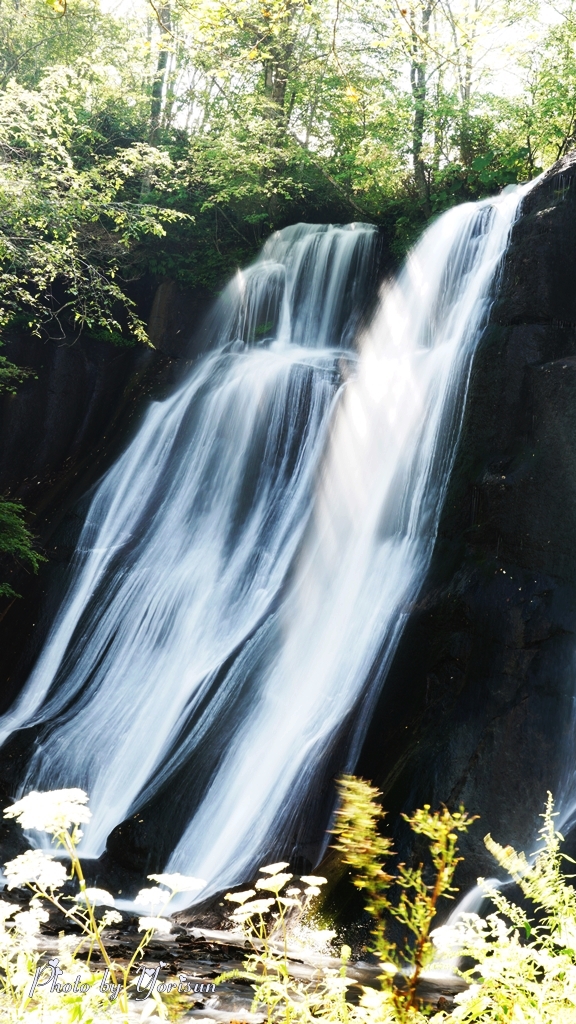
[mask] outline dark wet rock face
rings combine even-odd
[[[155,377],[168,361],[159,353],[141,346],[119,350],[110,343],[82,337],[73,344],[25,337],[8,343],[1,351],[14,363],[32,368],[34,374],[12,395],[3,395],[0,401],[0,495],[23,502],[32,515],[31,527],[49,561],[42,566],[37,578],[9,560],[2,563],[2,574],[23,598],[14,601],[0,600],[0,644],[2,649],[0,710],[4,712],[21,685],[44,629],[46,591],[54,591],[55,579],[69,563],[82,521],[74,505],[106,468],[139,409],[141,398],[149,392]],[[19,664],[24,651],[24,664]]]
[[[23,502],[32,515],[31,526],[48,560],[35,577],[10,560],[2,563],[2,579],[8,579],[23,599],[13,600],[0,599],[0,713],[6,709],[21,686],[37,654],[62,589],[85,512],[80,501],[118,455],[137,426],[151,398],[162,398],[187,369],[203,340],[198,328],[211,297],[201,294],[181,292],[173,282],[163,282],[148,298],[151,348],[140,344],[120,348],[104,339],[87,336],[44,340],[24,335],[16,336],[1,348],[2,354],[17,365],[29,367],[34,373],[13,395],[0,395],[0,496]],[[10,771],[1,766],[0,782],[10,788]]]
[[[386,808],[409,811],[424,803],[458,805],[482,816],[463,845],[468,860],[460,872],[463,885],[495,872],[496,866],[484,849],[482,838],[489,830],[497,840],[532,850],[548,788],[560,797],[562,773],[570,756],[570,735],[576,678],[576,155],[557,164],[526,198],[514,229],[490,323],[474,361],[462,433],[431,570],[410,619],[368,736],[357,771],[382,786]],[[397,836],[402,847],[408,837]]]

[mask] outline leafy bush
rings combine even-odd
[[[552,796],[549,794],[540,835],[540,848],[532,863],[510,846],[502,847],[488,835],[485,839],[486,846],[498,863],[518,885],[531,908],[531,912],[506,898],[503,893],[491,886],[485,888],[497,910],[484,920],[475,915],[464,915],[454,929],[439,929],[436,938],[438,947],[451,947],[476,960],[475,966],[462,973],[470,985],[458,1009],[449,1019],[467,1024],[474,1022],[520,1021],[532,1024],[573,1024],[576,1020],[576,892],[562,870],[562,860],[574,863],[571,858],[560,852],[561,835],[555,828]]]
[[[242,968],[222,974],[217,982],[238,979],[250,982],[254,991],[253,1012],[265,1012],[268,1022],[366,1024],[572,1024],[576,1023],[576,893],[562,869],[561,836],[555,828],[552,798],[547,801],[539,848],[532,863],[511,847],[502,847],[487,835],[485,845],[522,891],[533,911],[517,905],[492,886],[485,887],[496,909],[484,920],[475,914],[462,914],[456,924],[432,928],[439,898],[454,895],[453,876],[458,863],[457,834],[466,832],[473,820],[464,812],[420,810],[405,818],[414,833],[427,839],[431,864],[412,867],[400,863],[392,874],[382,864],[391,853],[391,842],[379,834],[378,825],[383,816],[376,790],[361,780],[346,776],[341,783],[341,803],[336,822],[337,848],[353,872],[356,886],[367,895],[367,908],[373,920],[374,951],[379,955],[381,971],[377,987],[359,985],[349,973],[350,946],[341,946],[338,963],[317,957],[311,980],[298,980],[290,964],[291,958],[306,958],[306,947],[333,939],[335,932],[313,930],[315,901],[327,879],[311,875],[293,876],[286,861],[264,866],[253,888],[225,895],[236,906],[230,916],[231,927],[251,946]],[[106,929],[122,920],[109,892],[87,886],[77,851],[81,824],[90,819],[86,793],[78,789],[29,794],[5,810],[5,816],[17,819],[22,827],[47,833],[68,858],[69,868],[41,849],[30,850],[4,865],[8,890],[25,886],[33,894],[28,909],[0,898],[0,1017],[11,1024],[33,1021],[43,1024],[65,1024],[129,1020],[131,976],[153,934],[171,931],[167,908],[174,893],[200,890],[203,880],[159,873],[148,877],[157,884],[139,892],[135,902],[151,910],[138,920],[143,936],[125,967],[115,963],[107,948]],[[429,965],[455,970],[469,983],[450,1010],[427,1007],[419,995],[418,984]],[[60,933],[57,958],[41,958],[39,928],[48,918],[47,903],[58,909],[77,934]],[[156,1019],[187,1012],[182,998],[164,1000],[153,990]],[[391,920],[402,925],[406,938],[401,944],[387,936]],[[90,960],[97,949],[106,971],[92,970]],[[47,983],[74,973],[76,985]],[[473,962],[469,968],[454,968],[459,956]]]
[[[47,559],[35,549],[33,536],[25,520],[26,510],[22,503],[0,499],[0,554],[9,555],[36,573],[40,564]],[[0,597],[14,597],[18,596],[9,583],[0,583]]]
[[[476,818],[468,817],[463,808],[451,814],[447,808],[432,813],[428,804],[410,816],[403,815],[415,834],[424,836],[428,842],[433,871],[431,882],[426,881],[427,871],[423,863],[413,867],[400,863],[394,876],[384,871],[380,861],[391,854],[391,842],[379,835],[377,824],[383,813],[377,801],[378,791],[359,779],[346,775],[340,782],[341,805],[337,813],[335,831],[337,836],[336,847],[342,854],[344,862],[352,867],[354,883],[369,896],[366,908],[374,921],[374,950],[383,962],[382,989],[401,1024],[411,1019],[412,1010],[418,1005],[417,988],[423,970],[434,959],[434,946],[430,932],[440,897],[451,898],[456,889],[452,886],[455,869],[462,859],[456,855],[458,832],[465,833]],[[396,920],[403,927],[406,937],[401,947],[389,938],[387,925],[390,920]]]
[[[0,94],[0,330],[27,313],[26,327],[36,334],[64,335],[66,324],[79,333],[86,327],[121,333],[120,310],[133,337],[146,343],[148,334],[121,282],[143,236],[162,237],[165,233],[164,223],[185,220],[187,215],[152,203],[151,190],[159,194],[170,190],[174,169],[168,154],[142,143],[93,159],[89,167],[83,166],[82,150],[97,145],[96,127],[82,122],[80,104],[95,83],[82,78],[81,69],[60,68],[46,74],[34,92],[12,81]]]
[[[534,918],[492,886],[484,887],[497,909],[484,920],[475,914],[463,914],[456,925],[431,929],[439,897],[454,895],[452,883],[457,863],[457,832],[466,832],[473,821],[463,810],[431,812],[428,806],[405,818],[413,832],[428,839],[432,872],[421,864],[413,869],[401,863],[392,875],[382,865],[391,852],[391,842],[379,834],[378,825],[383,816],[378,791],[360,779],[348,776],[341,781],[341,802],[335,826],[337,848],[352,871],[356,886],[367,895],[366,908],[373,920],[373,950],[379,954],[382,971],[378,989],[360,985],[360,1001],[347,995],[354,983],[346,974],[351,948],[341,947],[341,970],[323,969],[312,983],[298,982],[289,974],[286,908],[298,905],[298,915],[311,913],[306,899],[284,886],[293,879],[284,863],[261,870],[280,872],[256,884],[275,893],[273,898],[252,900],[255,890],[227,896],[242,904],[232,917],[253,944],[253,952],[247,959],[244,972],[232,972],[224,977],[240,976],[252,981],[255,993],[253,1009],[266,1006],[269,1021],[341,1021],[350,1024],[468,1024],[478,1023],[575,1024],[576,1012],[576,893],[561,870],[560,835],[555,829],[551,796],[545,810],[540,850],[532,864],[510,847],[501,847],[488,835],[484,842],[501,867],[506,869],[534,907]],[[469,983],[466,991],[457,996],[452,1011],[425,1006],[417,990],[426,966],[458,973]],[[387,935],[391,920],[402,924],[407,940],[400,946]],[[460,971],[455,965],[460,957],[470,957],[474,966]]]
[[[129,1010],[128,992],[131,972],[154,934],[171,932],[171,924],[165,914],[169,902],[176,893],[197,891],[204,886],[203,880],[175,874],[149,875],[157,885],[140,891],[135,899],[138,905],[150,907],[150,913],[139,918],[139,931],[145,932],[125,967],[115,963],[107,950],[105,930],[123,920],[114,906],[114,897],[103,889],[87,887],[77,849],[82,833],[80,825],[89,821],[91,813],[87,806],[87,796],[81,789],[65,789],[44,793],[32,792],[6,809],[5,817],[17,819],[22,828],[47,833],[69,860],[70,875],[63,863],[40,849],[29,850],[4,864],[8,890],[25,887],[34,894],[28,909],[22,910],[19,904],[0,899],[0,1018],[10,1024],[34,1020],[41,1024],[86,1024],[102,1020],[127,1021]],[[54,906],[74,928],[77,934],[60,934],[57,957],[47,961],[41,959],[38,940],[41,923],[48,920],[46,904]],[[156,1020],[167,1016],[160,994],[153,988],[150,994],[156,1004]],[[90,970],[90,961],[96,949],[105,964],[105,973]],[[72,896],[69,891],[72,881],[77,883],[77,892]],[[78,954],[87,947],[87,960],[80,959]],[[66,976],[73,972],[74,984]]]

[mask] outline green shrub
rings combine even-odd
[[[254,991],[253,1012],[265,1012],[268,1024],[314,1024],[318,1022],[364,1024],[576,1024],[576,893],[562,869],[561,836],[555,827],[552,797],[548,797],[539,849],[531,863],[525,855],[485,837],[486,847],[519,887],[532,910],[516,905],[491,885],[484,886],[496,909],[485,920],[474,914],[462,914],[457,923],[433,928],[439,897],[453,896],[458,833],[466,832],[473,820],[464,812],[419,810],[405,818],[413,832],[427,840],[430,863],[410,867],[400,863],[392,874],[382,864],[391,854],[391,844],[377,829],[383,816],[378,791],[361,780],[349,776],[340,781],[341,802],[335,826],[336,844],[359,889],[365,893],[373,924],[373,948],[381,959],[378,987],[360,985],[349,975],[350,946],[342,945],[338,961],[308,955],[310,938],[326,942],[335,932],[313,932],[315,902],[326,879],[314,875],[293,876],[286,861],[265,866],[253,887],[224,897],[236,905],[229,922],[251,947],[241,969],[225,972],[216,982],[239,979],[250,982]],[[39,849],[30,850],[4,865],[9,889],[25,886],[34,894],[28,909],[0,898],[0,1018],[10,1024],[88,1024],[93,1021],[129,1022],[131,975],[153,934],[171,931],[167,908],[174,893],[200,889],[202,880],[167,874],[148,876],[157,884],[138,893],[137,902],[152,909],[138,921],[143,935],[126,966],[115,963],[107,948],[106,929],[121,920],[110,893],[86,885],[77,849],[81,824],[90,818],[85,792],[74,789],[30,794],[5,810],[5,816],[17,818],[22,828],[47,832],[64,850],[70,868]],[[40,951],[39,926],[47,920],[46,903],[59,909],[76,933],[59,935],[58,960],[65,975],[73,972],[79,980],[76,991],[34,983],[48,969]],[[429,966],[450,968],[469,984],[450,1010],[427,1007],[419,996],[418,983]],[[156,1020],[184,1015],[188,1007],[185,1000],[153,993]],[[309,978],[296,977],[291,960],[308,958],[318,965]],[[407,938],[393,942],[388,933],[391,920],[402,926]],[[106,971],[92,970],[90,960],[97,949]],[[455,965],[464,956],[473,964],[460,970]],[[113,1000],[102,983],[106,978],[116,994]]]
[[[440,896],[451,897],[456,891],[452,884],[456,866],[461,860],[457,853],[457,834],[466,831],[474,820],[464,810],[431,812],[428,805],[405,818],[413,832],[426,838],[431,864],[399,865],[392,874],[382,864],[392,854],[391,841],[379,833],[378,825],[383,816],[378,791],[362,780],[349,776],[340,781],[341,804],[335,821],[336,847],[352,870],[355,884],[366,896],[366,908],[373,921],[373,950],[379,954],[382,970],[378,988],[360,986],[360,999],[353,1000],[347,991],[356,983],[346,974],[351,948],[342,946],[340,970],[322,968],[312,982],[300,982],[291,977],[288,950],[293,919],[311,914],[307,897],[284,887],[293,881],[286,864],[271,866],[280,872],[255,884],[274,892],[274,899],[254,900],[255,890],[227,895],[242,905],[231,917],[254,946],[241,972],[231,972],[223,977],[242,977],[251,981],[255,992],[253,1011],[265,1006],[269,1021],[288,1022],[340,1021],[344,1024],[446,1024],[504,1024],[576,1024],[576,893],[561,868],[560,835],[555,829],[552,798],[548,799],[541,836],[541,847],[532,864],[511,847],[501,847],[487,835],[484,842],[500,866],[510,874],[534,908],[533,917],[489,885],[484,886],[496,909],[484,920],[475,914],[462,914],[456,925],[432,928]],[[469,987],[456,997],[453,1010],[436,1010],[422,1002],[417,990],[425,968],[432,966],[462,975]],[[392,921],[401,925],[407,938],[400,944],[388,937]],[[460,970],[456,965],[463,956],[472,959],[473,966]]]
[[[25,520],[26,510],[22,503],[0,499],[0,554],[9,555],[36,573],[40,564],[47,559],[35,549],[33,536]],[[19,596],[8,583],[0,583],[0,596],[13,598]]]

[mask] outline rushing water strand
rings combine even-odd
[[[554,793],[555,797],[555,811],[557,815],[555,825],[558,831],[566,837],[570,836],[576,824],[576,774],[575,765],[576,743],[576,695],[573,695],[571,703],[571,713],[568,720],[568,728],[563,743],[560,777],[557,781]],[[573,652],[569,675],[569,678],[574,678],[576,657]]]
[[[311,476],[324,442],[323,430],[341,375],[341,366],[356,331],[363,284],[370,276],[376,232],[369,226],[332,227],[297,225],[273,236],[256,262],[233,280],[212,316],[215,350],[203,359],[174,397],[153,405],[135,439],[99,485],[89,510],[72,569],[72,581],[35,669],[19,701],[1,723],[1,739],[18,728],[43,724],[24,787],[44,789],[77,784],[89,793],[93,817],[81,845],[85,857],[101,854],[110,830],[126,816],[144,785],[154,788],[163,780],[161,761],[174,744],[184,720],[193,720],[223,665],[271,612],[304,529],[310,502]],[[202,717],[180,748],[189,752],[202,736]],[[218,712],[225,690],[210,704],[209,718]]]
[[[341,350],[351,344],[358,318],[348,315],[366,270],[373,236],[368,228],[339,229],[298,226],[275,235],[258,261],[232,285],[217,311],[218,349],[201,362],[186,384],[170,400],[153,406],[138,435],[96,492],[80,542],[72,584],[27,688],[4,722],[4,735],[25,725],[44,723],[26,780],[27,789],[79,784],[89,792],[94,817],[84,840],[85,854],[100,854],[110,829],[149,798],[188,761],[209,764],[167,868],[206,877],[211,892],[247,877],[264,854],[290,850],[291,838],[322,767],[337,745],[339,769],[351,768],[405,621],[428,569],[461,423],[471,361],[488,314],[493,287],[521,197],[522,190],[448,211],[427,231],[396,281],[386,287],[378,313],[363,341],[357,373],[337,395],[341,371],[351,374],[354,358]]]
[[[250,703],[198,809],[170,859],[169,868],[207,877],[213,889],[247,875],[259,850],[268,850],[275,834],[287,836],[316,775],[317,767],[342,725],[356,709],[354,724],[350,726],[346,768],[352,768],[377,691],[395,650],[402,628],[428,568],[458,437],[472,357],[488,313],[494,277],[500,265],[522,193],[508,191],[496,200],[461,206],[446,213],[425,234],[396,281],[385,290],[380,309],[363,343],[357,378],[347,386],[332,425],[330,443],[317,484],[311,521],[272,638],[270,621],[262,629],[263,664],[259,669],[259,696]]]

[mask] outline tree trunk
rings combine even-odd
[[[416,30],[415,14],[412,19],[413,30],[412,39],[412,59],[410,73],[411,86],[414,103],[414,112],[412,138],[413,167],[416,186],[421,206],[427,218],[431,213],[428,176],[425,163],[422,156],[426,111],[427,85],[426,79],[427,65],[426,43],[428,39],[432,12],[432,4],[427,2],[422,11],[420,32]]]
[[[152,87],[150,127],[149,141],[151,145],[156,146],[161,126],[163,96],[168,64],[169,52],[166,43],[168,37],[171,33],[171,11],[169,1],[158,5],[158,14],[162,33],[156,71]]]
[[[472,90],[473,60],[473,54],[476,35],[476,22],[475,18],[479,7],[478,0],[470,0],[469,8],[470,16],[466,22],[466,36],[464,65],[461,89],[462,109],[460,135],[460,158],[462,165],[469,168],[474,157],[473,141],[471,133],[471,124],[470,113]]]
[[[276,36],[269,40],[270,59],[264,67],[264,93],[267,101],[266,106],[267,115],[282,131],[286,131],[287,119],[285,105],[290,66],[294,50],[294,44],[290,34],[291,23],[297,4],[297,0],[286,0],[283,20],[282,31]]]

